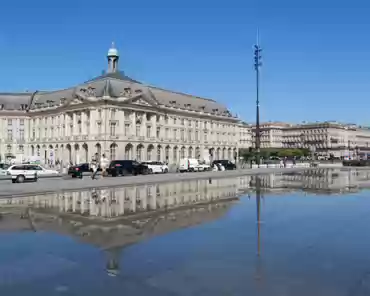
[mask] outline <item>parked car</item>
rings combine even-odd
[[[108,175],[112,175],[114,177],[121,175],[123,176],[126,175],[136,175],[141,174],[145,175],[149,173],[149,169],[147,165],[139,163],[139,162],[131,160],[115,160],[110,163],[108,170],[107,168],[107,171]]]
[[[216,164],[221,164],[225,169],[226,170],[234,170],[236,169],[236,165],[229,160],[215,160],[214,162],[213,160],[212,167],[214,164],[218,165]]]
[[[159,161],[145,161],[147,162],[142,162],[142,164],[147,165],[149,170],[149,173],[168,173],[169,170],[167,165]]]
[[[22,183],[26,181],[32,181],[36,182],[38,178],[38,171],[37,165],[28,165],[23,164],[19,165],[13,165],[9,167],[7,171],[7,175],[11,176],[12,182],[13,183]]]
[[[85,173],[89,172],[93,172],[93,169],[91,168],[89,163],[83,163],[73,166],[69,167],[68,171],[68,175],[71,175],[72,177],[73,178],[78,177],[82,177],[82,174]],[[98,169],[98,171],[101,171],[101,169]]]
[[[9,167],[7,171],[12,170],[13,167],[18,166],[23,166],[27,167],[27,170],[33,171],[37,172],[37,175],[40,176],[55,175],[60,173],[57,170],[47,169],[37,164],[22,164],[20,165],[13,165]]]
[[[4,176],[7,175],[7,169],[11,166],[8,164],[4,163],[0,163],[0,176]]]

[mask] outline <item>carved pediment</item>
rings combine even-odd
[[[141,98],[139,99],[138,99],[132,102],[132,103],[136,105],[149,106],[153,106],[150,104],[145,100]]]
[[[83,102],[79,99],[77,98],[73,98],[75,99],[71,100],[70,104],[73,105],[80,104]]]
[[[96,97],[96,89],[94,87],[90,86],[89,86],[85,88],[81,88],[80,91],[82,93],[86,96],[89,97]]]

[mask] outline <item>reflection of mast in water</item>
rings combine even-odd
[[[261,250],[261,180],[259,176],[256,176],[256,198],[257,218],[257,255],[260,256]]]
[[[121,250],[120,248],[114,248],[116,249],[111,249],[106,251],[107,253],[107,259],[106,270],[108,275],[113,277],[118,276],[120,271],[119,268],[119,262]]]
[[[257,253],[255,269],[255,279],[257,280],[257,284],[256,288],[259,290],[263,289],[263,285],[262,280],[263,279],[261,251],[261,203],[261,199],[263,196],[261,194],[261,180],[259,176],[256,176],[256,185],[255,183],[256,191],[256,201],[257,217],[256,215],[257,221]]]

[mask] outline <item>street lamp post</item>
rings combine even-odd
[[[254,65],[256,73],[256,127],[255,131],[256,135],[255,141],[256,157],[256,162],[259,167],[260,164],[260,124],[259,103],[259,81],[260,77],[259,72],[262,65],[261,56],[262,49],[259,45],[259,41],[258,34],[257,35],[257,42],[255,46],[254,44]]]

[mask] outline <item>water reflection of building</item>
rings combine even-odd
[[[115,276],[120,273],[119,259],[123,247],[139,242],[149,237],[167,233],[175,230],[200,224],[220,218],[226,213],[239,193],[238,178],[233,179],[197,180],[164,184],[151,184],[121,188],[88,190],[77,192],[70,192],[15,198],[0,200],[0,213],[8,223],[5,225],[1,223],[0,231],[30,230],[35,231],[47,231],[70,236],[79,241],[94,245],[104,250],[106,254],[106,270],[108,275]]]
[[[237,177],[233,179],[196,180],[159,184],[152,184],[120,188],[102,189],[98,189],[82,191],[58,193],[45,195],[37,195],[24,198],[24,197],[0,200],[0,205],[5,204],[32,205],[33,208],[48,209],[55,211],[86,216],[93,216],[107,219],[126,215],[130,215],[159,210],[168,210],[184,206],[193,205],[199,203],[205,203],[227,198],[236,197],[240,188]]]
[[[261,186],[264,188],[280,190],[291,189],[310,191],[317,193],[323,192],[328,193],[338,193],[353,192],[362,188],[370,188],[370,170],[350,170],[330,169],[332,170],[324,169],[311,169],[298,172],[291,173],[273,174],[259,175]],[[255,187],[257,177],[253,176],[250,179],[250,185]]]

